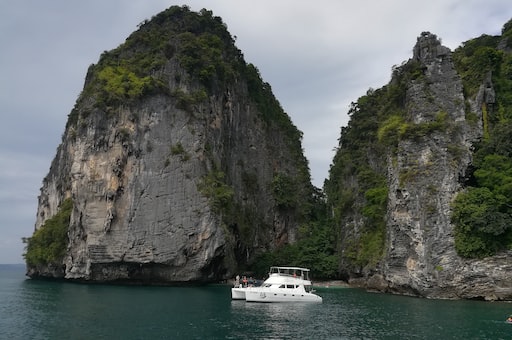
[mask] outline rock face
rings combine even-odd
[[[453,228],[450,222],[451,211],[450,204],[456,193],[461,189],[459,178],[463,177],[471,160],[471,143],[481,135],[481,125],[471,126],[466,122],[465,115],[463,88],[461,80],[454,68],[449,49],[441,45],[436,36],[425,32],[419,38],[414,50],[413,60],[419,62],[424,69],[425,79],[411,81],[406,92],[407,113],[414,124],[432,123],[440,113],[447,114],[446,118],[450,126],[447,130],[434,131],[427,137],[420,140],[404,140],[399,143],[395,160],[388,160],[388,183],[389,181],[387,251],[383,269],[390,291],[436,297],[453,298],[464,294],[458,290],[461,282],[456,282],[457,278],[465,280],[469,273],[461,272],[465,262],[457,256],[454,245]]]
[[[36,229],[56,213],[64,199],[71,198],[73,202],[66,253],[60,264],[28,266],[29,275],[93,281],[172,282],[211,281],[227,278],[261,252],[295,241],[297,227],[302,218],[300,206],[310,193],[309,171],[300,144],[301,133],[295,128],[253,66],[246,64],[221,20],[204,10],[199,13],[190,12],[186,7],[172,7],[143,24],[119,48],[103,54],[97,65],[90,66],[82,94],[70,115],[63,138],[41,190],[37,214]],[[297,200],[283,206],[275,182],[283,178],[295,188]]]
[[[388,191],[384,248],[382,257],[376,265],[368,264],[364,268],[358,267],[350,257],[342,253],[341,271],[352,284],[373,290],[434,298],[497,299],[512,300],[511,252],[479,260],[462,258],[456,253],[454,241],[454,228],[451,222],[451,202],[463,188],[461,178],[467,177],[472,161],[472,145],[482,137],[482,106],[494,103],[495,95],[491,79],[486,79],[473,99],[465,97],[462,82],[454,67],[451,51],[442,45],[436,35],[426,32],[421,34],[413,51],[413,57],[401,68],[416,66],[420,72],[406,82],[403,108],[408,126],[418,134],[401,138],[395,147],[388,149],[386,165],[383,170],[387,178]],[[343,244],[345,248],[356,238],[364,218],[357,213],[344,216],[342,228]],[[355,187],[351,178],[340,185]],[[470,121],[469,114],[477,118]],[[379,169],[379,165],[371,165],[375,169]]]
[[[450,57],[451,52],[440,44],[436,37],[430,34],[422,34],[414,50],[414,58],[426,67],[427,81],[420,85],[413,82],[407,90],[409,112],[416,123],[432,120],[435,114],[441,111],[447,113],[452,126],[446,131],[432,133],[427,140],[400,142],[395,165],[389,162],[389,190],[388,248],[383,270],[389,285],[386,290],[435,298],[496,299],[511,300],[512,296],[510,253],[479,260],[463,259],[456,254],[454,243],[453,226],[450,221],[451,213],[450,203],[461,189],[460,178],[465,177],[472,160],[472,144],[482,138],[482,106],[494,103],[494,92],[490,78],[485,80],[474,100],[469,99],[470,109],[478,117],[476,125],[469,123],[466,119],[464,104],[465,100],[460,79],[455,70]],[[417,171],[411,180],[400,181],[400,174]],[[436,101],[429,101],[425,96],[432,96]]]

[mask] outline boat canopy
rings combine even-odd
[[[269,276],[273,274],[275,274],[285,276],[289,276],[300,277],[304,279],[305,280],[309,280],[309,272],[310,270],[306,268],[296,267],[270,267],[270,269]]]

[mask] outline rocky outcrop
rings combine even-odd
[[[406,88],[405,109],[408,121],[418,127],[435,126],[427,124],[441,124],[425,133],[399,140],[398,147],[388,154],[387,169],[387,181],[389,186],[384,257],[376,268],[363,270],[364,274],[358,273],[350,280],[355,284],[373,290],[434,298],[497,299],[512,300],[510,253],[478,260],[461,258],[456,252],[454,244],[454,228],[451,222],[451,203],[457,193],[463,189],[460,179],[466,177],[472,161],[472,145],[482,137],[482,103],[494,103],[495,98],[492,82],[488,76],[474,100],[465,99],[461,80],[454,67],[449,49],[443,46],[435,35],[425,32],[419,37],[410,63],[417,62],[423,75],[409,81]],[[477,119],[470,123],[466,117],[467,113],[476,115]]]
[[[470,261],[460,258],[455,251],[450,203],[461,188],[459,178],[464,177],[471,162],[472,143],[477,141],[482,132],[481,122],[471,125],[465,119],[465,101],[461,80],[454,68],[448,48],[442,46],[435,35],[424,33],[418,39],[414,52],[413,60],[419,61],[425,68],[425,78],[411,82],[407,90],[407,111],[415,125],[434,121],[439,114],[446,114],[446,127],[432,133],[425,138],[400,141],[394,160],[390,159],[388,163],[388,180],[390,184],[388,208],[388,222],[387,247],[383,271],[388,285],[384,290],[440,298],[493,298],[496,290],[502,290],[509,277],[507,263],[497,258],[484,261]],[[489,267],[499,268],[491,284],[485,279],[489,286],[484,290],[479,279],[487,276]],[[474,103],[472,110],[481,118],[480,103]],[[490,96],[478,95],[477,102]],[[481,93],[490,92],[484,85]]]
[[[294,241],[302,213],[300,206],[310,193],[309,171],[300,146],[300,132],[295,128],[253,66],[246,65],[220,18],[212,16],[210,11],[191,12],[185,7],[172,7],[144,24],[116,50],[104,53],[97,64],[90,67],[82,94],[70,115],[63,138],[49,172],[44,180],[39,199],[36,229],[56,214],[63,199],[72,198],[73,204],[68,234],[67,250],[59,272],[48,266],[28,266],[29,275],[59,277],[75,280],[144,282],[151,283],[213,281],[229,277],[260,253]],[[273,184],[277,178],[286,178],[294,187],[296,200],[283,207]],[[198,55],[189,55],[191,43],[204,50]],[[113,87],[119,74],[123,77],[119,88]],[[212,41],[219,45],[209,50]]]

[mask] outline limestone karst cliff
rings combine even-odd
[[[39,200],[35,234],[28,241],[27,261],[28,275],[32,277],[50,277],[89,281],[125,281],[154,283],[199,281],[208,282],[230,277],[258,254],[295,241],[298,226],[307,212],[306,203],[312,191],[308,166],[301,147],[301,132],[294,126],[273,95],[270,86],[262,81],[256,68],[246,63],[221,19],[205,9],[196,14],[184,6],[171,8],[140,24],[138,29],[118,48],[103,53],[97,64],[89,67],[82,92],[69,116],[63,138],[49,172],[44,179]],[[55,218],[69,222],[61,242],[46,243],[39,249],[40,235]]]
[[[506,207],[510,199],[500,190],[481,189],[493,200],[475,199],[473,212],[464,204],[457,203],[483,175],[474,169],[485,163],[476,159],[475,150],[483,150],[491,139],[508,129],[498,128],[507,122],[511,114],[508,90],[510,86],[510,23],[503,28],[503,36],[493,37],[485,36],[467,43],[454,53],[442,45],[437,36],[428,32],[422,33],[414,47],[412,59],[394,68],[391,82],[378,90],[371,89],[350,108],[351,119],[347,127],[342,128],[339,147],[335,156],[325,188],[340,234],[340,273],[348,282],[373,290],[433,298],[512,299],[512,255],[505,240],[509,239],[511,211]],[[504,151],[499,156],[506,168],[509,155]],[[504,186],[511,182],[507,174],[499,179]],[[487,211],[478,211],[488,205]]]

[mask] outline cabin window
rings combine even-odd
[[[278,287],[280,288],[285,288],[285,285],[283,284]]]
[[[291,285],[290,284],[286,285],[286,288],[290,289],[294,289],[295,287],[295,285]]]

